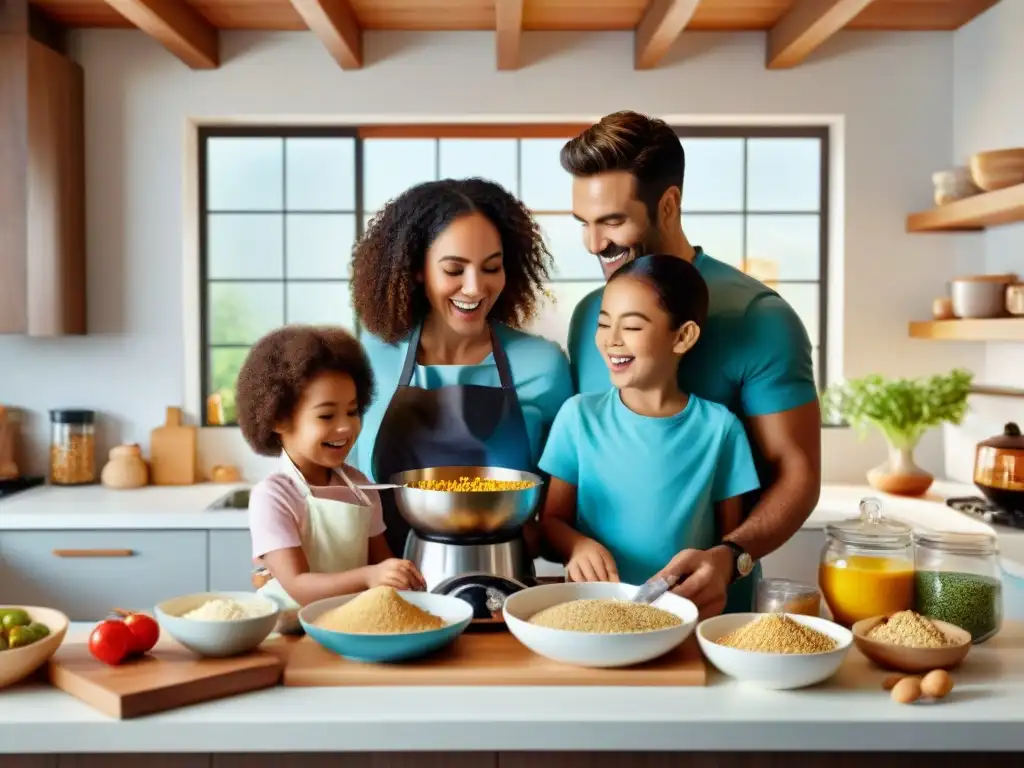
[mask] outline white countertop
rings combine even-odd
[[[820,687],[777,693],[749,688],[711,672],[706,687],[570,687],[275,688],[128,721],[112,720],[66,694],[39,683],[0,691],[0,753],[200,752],[489,751],[619,750],[702,751],[1024,751],[1024,625],[1008,624],[997,638],[973,649],[961,669],[953,674],[957,687],[946,701],[908,706],[895,704],[879,686],[886,673],[873,668],[854,650],[837,676]],[[81,636],[84,628],[75,624],[70,634]]]

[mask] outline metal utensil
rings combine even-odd
[[[666,577],[658,577],[650,579],[642,585],[631,600],[632,603],[647,604],[651,604],[674,586],[679,579],[674,576],[670,575]]]

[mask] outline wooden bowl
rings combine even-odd
[[[862,654],[879,666],[884,668],[907,673],[926,672],[937,669],[950,669],[961,663],[968,653],[972,645],[970,633],[952,624],[935,620],[930,620],[953,644],[938,648],[910,648],[887,643],[867,638],[868,633],[876,626],[885,620],[888,616],[876,616],[856,622],[852,628],[855,644]]]
[[[26,646],[0,651],[0,689],[18,682],[32,674],[45,664],[53,655],[62,643],[69,625],[69,618],[60,611],[43,607],[12,605],[0,605],[0,609],[9,609],[20,608],[26,611],[32,620],[46,625],[50,630],[50,634],[41,640]]]
[[[1024,148],[1014,148],[977,153],[970,158],[970,164],[971,174],[975,184],[984,191],[993,191],[1024,183]]]

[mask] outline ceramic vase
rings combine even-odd
[[[917,465],[914,460],[913,453],[916,446],[898,447],[888,442],[888,457],[886,461],[868,471],[867,478],[869,485],[877,490],[894,495],[916,497],[924,495],[934,482],[934,476]]]

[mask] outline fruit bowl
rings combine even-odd
[[[60,611],[45,607],[10,605],[0,605],[0,612],[7,610],[18,609],[25,610],[32,622],[42,623],[48,627],[49,632],[47,636],[28,645],[0,651],[0,688],[12,685],[28,677],[48,662],[62,643],[69,625],[69,618]]]

